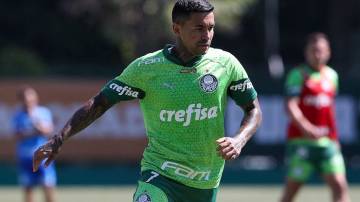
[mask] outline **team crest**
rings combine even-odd
[[[218,85],[218,81],[216,77],[214,75],[210,74],[204,74],[200,79],[200,86],[203,91],[209,93],[213,92],[217,89]]]
[[[136,202],[151,202],[151,199],[149,195],[145,192],[143,193],[137,197]]]

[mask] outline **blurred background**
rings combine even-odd
[[[174,39],[171,32],[171,11],[174,1],[162,0],[60,0],[56,1],[40,0],[35,1],[15,0],[4,0],[0,4],[0,186],[16,186],[16,169],[14,155],[15,149],[11,126],[11,118],[16,106],[16,89],[23,84],[29,84],[39,92],[41,103],[53,111],[57,132],[77,108],[100,89],[107,81],[120,74],[130,61],[144,54],[163,48],[165,44],[172,43]],[[227,163],[223,179],[223,184],[249,184],[262,185],[282,183],[284,178],[284,144],[287,120],[283,105],[283,89],[284,77],[290,68],[303,62],[303,51],[306,35],[317,30],[326,33],[331,41],[332,53],[331,66],[338,71],[340,78],[340,88],[336,108],[340,138],[348,170],[348,179],[351,184],[360,183],[360,145],[359,140],[360,90],[360,0],[314,0],[291,1],[286,0],[215,0],[216,28],[213,46],[233,53],[245,67],[259,95],[264,117],[262,126],[238,159]],[[141,154],[146,143],[145,131],[141,113],[137,102],[124,102],[113,108],[88,128],[76,136],[65,145],[57,161],[58,179],[60,186],[111,185],[134,185],[138,177]],[[227,134],[231,136],[238,127],[241,113],[231,101],[228,107],[226,127]],[[310,183],[319,183],[320,179],[314,176]]]

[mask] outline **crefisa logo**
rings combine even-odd
[[[209,93],[213,92],[217,89],[218,85],[218,81],[216,77],[214,75],[210,74],[206,74],[201,77],[199,83],[200,81],[200,86],[203,91]]]

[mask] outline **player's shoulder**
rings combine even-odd
[[[227,68],[237,66],[241,66],[239,60],[231,53],[227,51],[217,48],[210,48],[207,54],[206,55],[207,59],[211,60],[220,64],[222,64],[223,67]]]
[[[325,74],[329,76],[329,77],[336,78],[338,77],[338,72],[337,74],[336,70],[329,66],[326,66],[324,70],[325,70]]]
[[[135,66],[141,67],[146,66],[158,64],[165,63],[165,57],[163,53],[163,49],[148,53],[138,58],[132,62],[132,65]]]
[[[302,77],[306,71],[306,66],[302,64],[298,65],[297,65],[290,69],[288,73],[287,72],[287,77]]]
[[[235,56],[229,52],[218,48],[212,48],[212,47],[208,50],[207,57],[214,59],[221,60],[231,60],[235,59],[237,60]]]
[[[120,78],[121,76],[123,81],[125,77],[132,80],[136,78],[136,80],[140,80],[145,76],[157,69],[156,67],[165,63],[165,58],[163,53],[161,49],[156,51],[152,52],[142,56],[136,59],[129,64],[117,78],[118,80],[120,75]]]

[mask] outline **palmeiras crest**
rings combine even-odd
[[[149,195],[145,192],[141,194],[137,197],[136,202],[151,202],[152,201]]]
[[[209,93],[213,92],[217,89],[218,85],[218,81],[216,77],[214,75],[210,74],[206,74],[201,77],[199,82],[200,84],[201,89],[205,92]]]

